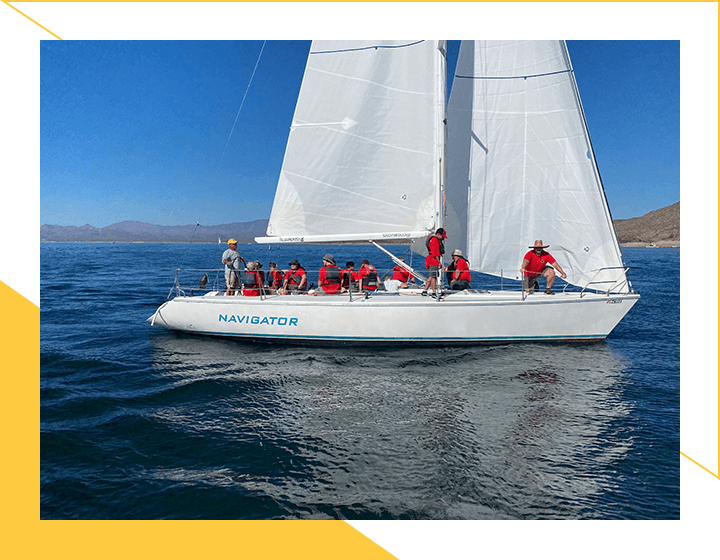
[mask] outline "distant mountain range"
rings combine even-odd
[[[122,242],[134,241],[155,242],[217,242],[219,237],[224,244],[230,238],[234,238],[241,243],[248,243],[253,242],[255,236],[265,236],[268,220],[264,219],[247,222],[241,222],[211,226],[195,225],[171,226],[162,226],[136,221],[126,221],[99,228],[88,225],[74,226],[42,225],[40,229],[41,241],[67,241],[80,242],[84,241],[105,242],[115,241]]]
[[[230,238],[235,238],[241,243],[252,243],[257,236],[265,236],[268,220],[263,219],[247,222],[241,222],[211,226],[194,225],[172,226],[162,226],[136,221],[126,221],[99,228],[88,225],[74,226],[42,225],[40,229],[41,241],[104,242],[116,241],[121,242],[137,241],[150,242],[217,242],[219,237],[224,244]],[[614,221],[617,234],[621,244],[637,244],[680,245],[680,202],[649,213],[640,217]]]

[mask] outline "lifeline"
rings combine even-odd
[[[219,314],[219,322],[233,322],[238,323],[261,324],[275,325],[277,320],[277,325],[282,326],[297,326],[298,320],[297,318],[278,317],[267,317],[249,316],[227,315]]]

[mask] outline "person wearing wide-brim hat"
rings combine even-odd
[[[279,291],[280,294],[286,295],[290,293],[302,292],[307,290],[307,273],[302,267],[297,259],[292,259],[289,264],[290,268],[285,274],[283,286]]]
[[[523,287],[527,293],[531,293],[536,289],[540,289],[537,280],[541,276],[546,278],[546,287],[545,294],[553,295],[554,293],[551,288],[555,279],[555,268],[560,274],[561,278],[565,279],[567,277],[561,266],[558,264],[553,256],[545,250],[550,245],[545,245],[542,240],[538,239],[533,244],[528,247],[532,250],[526,253],[521,264],[521,271],[523,275]]]
[[[461,249],[455,249],[451,254],[453,261],[446,269],[448,272],[448,283],[451,290],[463,290],[471,288],[471,275],[467,261],[463,256]]]
[[[314,293],[318,295],[325,294],[336,294],[341,292],[341,279],[340,270],[337,266],[334,257],[330,254],[326,254],[323,258],[323,266],[319,272],[318,284],[319,288]]]

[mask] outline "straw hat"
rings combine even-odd
[[[452,256],[458,256],[462,257],[463,255],[461,250],[460,249],[456,249],[452,252]]]
[[[529,248],[533,249],[540,248],[544,248],[542,249],[549,247],[549,245],[544,245],[542,240],[535,240],[534,245],[529,246]]]

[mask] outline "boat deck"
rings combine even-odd
[[[212,291],[200,296],[181,296],[177,298],[185,301],[212,302],[225,304],[238,302],[247,305],[262,305],[268,303],[316,306],[321,305],[386,305],[398,306],[437,305],[496,304],[525,302],[529,304],[536,303],[548,304],[553,302],[564,303],[582,300],[610,300],[621,296],[617,294],[573,291],[559,291],[552,295],[539,292],[524,294],[520,291],[467,290],[456,292],[448,292],[442,297],[423,296],[420,290],[402,290],[398,292],[386,292],[321,295],[305,294],[280,295],[274,294],[252,297],[237,295],[229,296],[220,291]],[[635,294],[622,294],[623,298]]]

